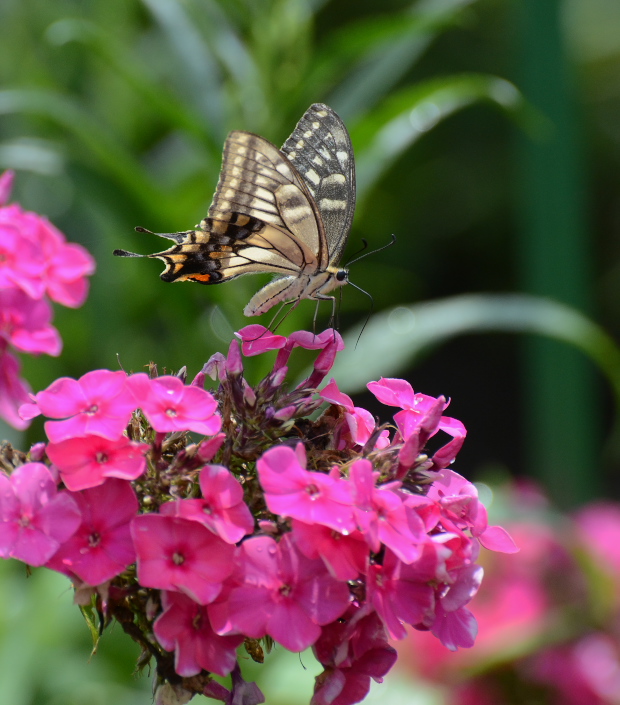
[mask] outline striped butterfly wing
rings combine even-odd
[[[307,270],[314,270],[326,264],[328,252],[324,231],[317,208],[304,182],[285,156],[267,140],[251,133],[233,131],[225,142],[220,178],[207,217],[192,230],[162,235],[178,243],[169,249],[147,256],[162,259],[167,266],[160,276],[165,282],[194,281],[204,284],[215,284],[246,274],[270,271],[280,275],[296,275]]]
[[[346,244],[354,214],[356,197],[355,168],[353,148],[348,131],[339,116],[328,105],[316,103],[310,106],[281,149],[303,178],[318,208],[324,226],[329,254],[329,265],[334,266],[339,262]]]

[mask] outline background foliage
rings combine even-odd
[[[380,4],[362,0],[20,0],[0,2],[0,167],[17,169],[15,198],[27,209],[46,214],[71,240],[83,243],[98,259],[90,297],[82,310],[56,310],[56,322],[66,343],[61,357],[24,360],[25,374],[36,391],[63,374],[75,377],[100,366],[137,371],[151,359],[170,371],[187,365],[191,375],[246,322],[240,311],[260,283],[256,276],[218,287],[170,286],[159,281],[160,263],[112,258],[114,248],[152,253],[160,242],[132,230],[136,224],[160,232],[188,229],[205,215],[218,176],[222,142],[230,129],[247,129],[282,144],[310,102],[327,101],[347,122],[357,154],[359,201],[348,252],[356,252],[365,237],[374,249],[397,235],[397,245],[353,266],[351,280],[374,296],[375,313],[355,350],[356,330],[369,312],[369,301],[353,289],[345,292],[340,319],[348,346],[336,376],[359,404],[375,410],[361,383],[383,375],[407,376],[418,391],[453,396],[451,411],[471,430],[457,469],[470,478],[488,479],[512,474],[538,476],[556,501],[571,506],[599,494],[618,494],[616,470],[620,447],[614,431],[615,401],[620,393],[618,353],[613,341],[620,329],[617,172],[620,159],[620,8],[615,0],[388,0]],[[14,670],[6,677],[15,703],[95,702],[85,696],[59,696],[55,664],[36,682]],[[286,320],[283,331],[310,326],[314,309],[308,302]],[[11,610],[0,610],[0,638],[19,630]],[[58,606],[40,601],[41,613],[29,612],[35,626]],[[3,566],[5,590],[22,577],[18,569]],[[36,423],[24,438],[11,437],[24,447],[42,436]],[[115,649],[110,662],[98,656],[88,668],[114,671]],[[13,641],[3,642],[15,656]]]

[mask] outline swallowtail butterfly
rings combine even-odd
[[[164,260],[166,267],[160,276],[165,282],[193,281],[208,285],[220,283],[242,275],[263,272],[272,272],[277,276],[254,295],[243,311],[246,316],[260,315],[282,301],[296,304],[302,299],[335,301],[328,293],[348,282],[348,270],[338,265],[347,241],[355,206],[355,170],[352,144],[346,128],[337,114],[325,104],[312,104],[280,150],[260,136],[244,131],[232,131],[225,141],[222,168],[213,200],[206,217],[193,230],[159,235],[175,242],[168,250],[144,256]],[[114,255],[136,257],[143,256],[116,249]]]

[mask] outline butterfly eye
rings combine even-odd
[[[342,269],[336,273],[336,277],[337,281],[341,282],[347,279],[348,275],[348,270]]]

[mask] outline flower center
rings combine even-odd
[[[202,628],[202,624],[203,620],[202,616],[202,612],[199,610],[192,620],[192,625],[195,630],[198,631]]]
[[[306,488],[306,493],[310,495],[311,499],[315,499],[319,497],[320,495],[320,491],[318,487],[314,484],[309,484]]]
[[[106,453],[101,451],[96,454],[96,461],[101,464],[107,463],[108,461],[108,457]]]
[[[99,409],[97,405],[93,404],[92,406],[85,411],[86,414],[91,416],[97,413]]]
[[[183,564],[185,560],[184,556],[181,553],[175,552],[172,557],[173,563],[178,566]]]
[[[288,584],[284,584],[280,587],[279,591],[280,593],[283,597],[287,597],[291,594],[292,590],[291,586],[287,585]]]
[[[206,502],[203,506],[202,510],[204,514],[211,515],[213,512],[211,506],[207,503]]]
[[[177,416],[177,412],[176,409],[170,408],[165,411],[166,415],[170,417],[175,417]]]
[[[98,532],[94,532],[89,535],[89,537],[88,541],[89,547],[94,548],[98,546],[101,540],[101,536]]]

